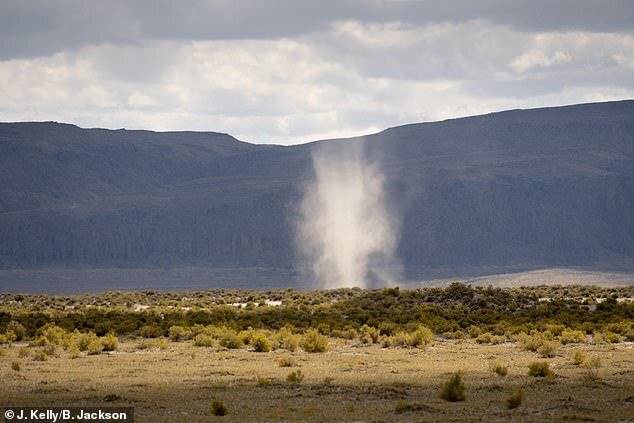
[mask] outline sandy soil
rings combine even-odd
[[[134,405],[137,422],[206,421],[365,421],[369,422],[416,421],[511,421],[634,421],[634,345],[625,342],[614,346],[579,345],[562,347],[557,357],[544,359],[534,353],[522,351],[514,344],[480,345],[470,341],[438,341],[426,350],[359,346],[340,340],[331,340],[331,351],[314,354],[279,351],[260,353],[245,350],[222,350],[193,346],[191,342],[169,343],[166,350],[153,349],[137,350],[138,340],[121,342],[118,352],[72,359],[64,351],[44,362],[33,361],[31,357],[19,357],[19,345],[10,347],[0,359],[0,405],[103,406]],[[454,371],[463,371],[467,397],[464,402],[451,403],[440,399],[438,395],[441,386]],[[596,378],[589,378],[588,369],[571,363],[573,350],[582,350],[590,357],[600,357],[602,365]],[[535,361],[548,361],[557,376],[552,380],[527,376],[527,365]],[[505,399],[519,387],[524,391],[524,401],[517,409],[508,410]],[[211,401],[222,400],[229,413],[222,418],[211,414]],[[287,375],[298,368],[305,377],[300,384],[286,382]],[[499,376],[490,369],[493,361],[508,366],[508,376]],[[280,368],[279,357],[291,357],[296,366]],[[12,370],[11,362],[20,362],[21,371]]]

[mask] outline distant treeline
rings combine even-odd
[[[51,322],[69,331],[93,332],[100,336],[109,333],[120,335],[140,335],[152,328],[153,336],[167,336],[172,326],[193,327],[199,325],[225,326],[236,330],[255,329],[279,329],[285,327],[300,332],[313,327],[326,335],[347,330],[358,330],[365,325],[376,328],[388,335],[402,329],[411,330],[423,324],[437,334],[468,332],[472,326],[497,335],[546,330],[549,326],[558,325],[590,333],[618,327],[620,331],[630,331],[634,317],[634,303],[628,300],[618,300],[616,291],[604,290],[605,297],[599,299],[564,296],[553,288],[551,297],[538,297],[534,289],[514,289],[474,288],[459,284],[453,284],[445,289],[398,290],[399,288],[367,291],[359,290],[323,291],[307,292],[296,295],[290,291],[276,296],[283,299],[280,306],[258,306],[258,298],[264,295],[258,292],[243,308],[224,303],[224,299],[213,295],[215,303],[196,306],[184,308],[175,301],[164,301],[147,308],[133,309],[130,303],[116,303],[116,294],[110,294],[108,305],[60,307],[60,298],[41,296],[30,298],[23,296],[3,297],[0,306],[0,333],[4,333],[11,321],[19,322],[25,329],[27,337],[35,337],[43,326]],[[623,288],[621,294],[632,296],[629,288]],[[150,294],[136,294],[134,299],[139,300]],[[542,288],[542,293],[549,292],[549,288]]]

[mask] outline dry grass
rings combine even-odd
[[[192,341],[168,342],[166,349],[154,348],[138,349],[139,341],[121,339],[116,351],[94,355],[83,352],[75,359],[65,350],[43,362],[19,357],[24,344],[18,343],[6,348],[6,354],[0,358],[0,406],[39,405],[131,405],[136,407],[136,417],[138,422],[205,421],[301,421],[310,422],[333,421],[478,421],[482,420],[531,422],[575,420],[620,421],[631,417],[631,388],[634,384],[634,351],[631,344],[561,346],[562,354],[545,360],[536,353],[502,345],[478,344],[473,340],[441,340],[426,348],[383,348],[376,344],[360,345],[356,342],[330,338],[328,351],[323,353],[277,351],[256,353],[248,349],[205,348],[195,347]],[[443,401],[437,393],[458,368],[466,387],[466,401],[454,403]],[[576,349],[590,357],[605,356],[600,381],[593,383],[587,381],[589,367],[574,365],[569,358]],[[546,361],[559,377],[553,380],[527,376],[528,365],[536,360]],[[286,380],[290,369],[278,365],[281,357],[290,357],[301,366],[302,383],[290,385]],[[490,362],[504,363],[508,370],[507,377],[499,377],[490,370]],[[211,405],[215,399],[226,405],[226,417],[215,417]],[[521,406],[509,410],[509,394],[518,392],[521,386]],[[12,371],[11,362],[20,361],[21,372]],[[40,348],[30,347],[31,353],[35,355]]]

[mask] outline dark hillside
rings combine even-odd
[[[59,123],[5,123],[0,126],[0,265],[6,268],[31,267],[127,267],[198,266],[287,268],[294,265],[292,221],[302,179],[310,173],[310,150],[315,143],[288,147],[249,144],[220,133],[169,132],[87,129]],[[634,100],[529,110],[516,110],[448,121],[400,126],[361,138],[331,141],[333,148],[355,141],[363,142],[369,155],[381,163],[387,177],[391,207],[402,216],[402,234],[398,252],[410,276],[428,268],[506,266],[532,268],[558,266],[615,267],[634,264]]]

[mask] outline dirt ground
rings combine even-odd
[[[136,422],[259,421],[343,422],[476,421],[634,421],[634,343],[601,346],[581,345],[562,347],[555,358],[542,359],[535,353],[520,350],[516,344],[480,345],[472,341],[438,341],[428,349],[382,348],[377,345],[363,346],[332,339],[329,352],[315,354],[281,351],[258,353],[246,349],[226,350],[193,346],[191,342],[169,342],[164,350],[154,348],[138,350],[139,340],[122,341],[117,352],[73,358],[64,352],[43,362],[19,356],[20,345],[11,346],[0,359],[0,406],[120,406],[135,406]],[[439,398],[439,390],[452,373],[462,371],[466,388],[466,400],[462,402],[447,402]],[[553,380],[527,376],[528,364],[535,361],[548,361],[556,376]],[[573,350],[582,350],[590,357],[599,357],[602,365],[594,374],[583,366],[572,364]],[[525,394],[522,404],[515,409],[507,409],[506,400],[520,386]],[[214,399],[222,401],[228,410],[227,415],[220,417],[212,415],[211,404]],[[287,382],[287,374],[300,369],[305,378],[298,385]],[[497,362],[508,367],[508,376],[499,376],[490,369]],[[281,367],[278,362],[281,356],[295,362],[293,367]],[[20,371],[12,369],[12,362],[20,363]]]

